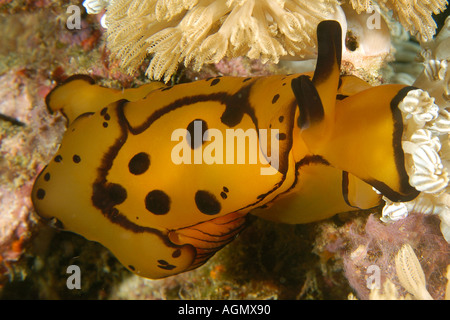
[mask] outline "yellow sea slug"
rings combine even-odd
[[[353,76],[340,76],[341,44],[341,29],[336,21],[323,21],[318,27],[319,56],[315,73],[246,78],[232,77],[219,77],[167,87],[155,82],[136,89],[116,90],[99,87],[88,76],[74,76],[55,88],[46,98],[50,111],[61,110],[68,119],[68,127],[59,150],[37,179],[32,192],[32,199],[37,213],[43,218],[56,220],[62,229],[78,233],[109,248],[123,264],[138,275],[151,278],[162,278],[195,268],[207,261],[215,252],[231,241],[246,226],[246,215],[250,212],[267,219],[289,223],[304,223],[327,218],[339,212],[370,208],[380,204],[382,198],[373,187],[392,201],[409,201],[419,194],[409,185],[401,142],[403,128],[401,111],[396,106],[412,88],[399,85],[371,86]]]

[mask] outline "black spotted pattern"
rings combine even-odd
[[[58,163],[62,161],[63,159],[61,155],[57,155],[54,159],[54,161]]]
[[[210,215],[214,215],[219,213],[221,209],[221,205],[220,203],[213,194],[207,191],[203,190],[198,190],[195,195],[195,202],[197,207],[203,214]]]
[[[215,79],[211,82],[210,86],[214,86],[218,84],[220,81],[220,80],[221,79],[217,78]]]
[[[44,199],[46,193],[45,190],[44,190],[40,188],[40,189],[37,190],[36,195],[37,199],[41,200]]]
[[[146,195],[145,201],[145,205],[147,210],[154,214],[159,215],[163,215],[168,213],[170,209],[170,205],[171,201],[168,195],[164,192],[160,190],[154,190],[150,192]]]
[[[44,176],[44,180],[47,181],[51,180],[50,179],[50,173],[47,172]]]
[[[278,140],[285,140],[286,138],[286,134],[284,133],[278,133],[276,137],[277,137]]]
[[[187,131],[189,132],[190,139],[187,139],[187,141],[190,141],[190,145],[191,149],[195,149],[201,146],[204,142],[203,137],[205,133],[208,128],[207,124],[204,120],[200,119],[196,119],[189,123],[187,127]],[[195,135],[195,124],[199,125],[199,122],[201,122],[201,135],[202,136],[198,137]]]
[[[176,249],[172,254],[173,259],[174,258],[177,258],[181,256],[181,251],[180,249]]]
[[[75,154],[72,159],[73,159],[74,164],[75,163],[79,163],[81,161],[81,157],[80,156]]]
[[[108,122],[111,118],[109,114],[107,113],[108,109],[107,107],[106,107],[101,110],[100,115],[103,116],[104,120],[105,120],[102,124],[104,128],[107,128],[108,126]]]
[[[224,198],[224,200],[227,199],[227,194],[229,191],[229,189],[228,188],[224,186],[223,189],[223,190],[220,194],[223,200]]]
[[[150,165],[150,157],[147,153],[143,152],[140,152],[132,157],[132,158],[129,162],[128,166],[130,173],[134,174],[135,175],[139,175],[145,173],[148,169]]]
[[[275,104],[278,100],[280,96],[281,95],[277,94],[273,97],[272,102],[272,104]]]
[[[248,115],[253,123],[256,129],[258,129],[258,121],[253,108],[249,102],[249,97],[252,86],[252,83],[242,87],[237,93],[229,94],[225,92],[216,92],[208,94],[192,95],[187,95],[168,104],[163,106],[153,113],[144,121],[137,126],[130,125],[123,111],[129,101],[121,100],[114,104],[114,109],[117,114],[117,121],[121,134],[114,143],[103,156],[101,164],[97,171],[98,176],[93,185],[93,192],[92,197],[94,206],[103,204],[99,200],[101,194],[104,194],[108,184],[107,180],[108,172],[112,169],[113,162],[120,150],[126,142],[129,134],[138,135],[145,131],[156,121],[166,114],[179,108],[196,103],[208,101],[213,101],[221,103],[225,106],[225,110],[220,119],[222,123],[229,127],[233,127],[241,121],[244,115]],[[131,221],[124,215],[116,209],[109,210],[99,207],[102,212],[111,222],[119,225],[125,229],[135,233],[149,232],[159,237],[165,242],[168,236],[160,230],[139,225]],[[204,211],[213,214],[221,210],[220,204],[214,196],[201,196],[209,193],[205,191],[196,194],[197,204]],[[273,189],[267,192],[267,195],[275,191],[282,183],[285,179],[286,175],[284,174],[281,181],[275,185]],[[147,198],[147,207],[152,207],[154,197],[150,194]],[[262,195],[257,201],[240,209],[243,209],[254,206],[263,199],[265,195]],[[293,103],[291,110],[295,112],[297,103]],[[170,207],[170,199],[167,195],[168,202]],[[169,243],[168,246],[173,247]]]
[[[348,95],[338,94],[336,96],[336,100],[343,100],[348,97]]]
[[[118,184],[112,183],[95,183],[93,186],[93,194],[91,199],[95,207],[96,207],[108,214],[112,214],[118,210],[113,207],[124,202],[127,197],[127,193],[125,188]]]
[[[232,96],[228,100],[226,104],[226,108],[224,112],[221,117],[221,122],[229,127],[234,127],[242,121],[244,114],[248,114],[251,118],[257,129],[258,126],[256,117],[253,110],[249,104],[247,104],[250,90],[252,86],[248,85],[242,89],[236,94]]]
[[[162,269],[168,270],[172,270],[177,267],[174,265],[169,264],[167,261],[163,260],[157,260],[158,264],[157,266]]]

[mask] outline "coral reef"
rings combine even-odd
[[[443,239],[439,229],[439,220],[435,215],[411,214],[406,218],[387,224],[380,221],[378,213],[367,216],[359,216],[351,219],[347,217],[344,223],[339,225],[334,221],[327,221],[317,225],[320,231],[315,241],[314,252],[327,262],[325,266],[335,264],[343,267],[346,278],[359,299],[367,299],[374,298],[374,294],[382,295],[388,294],[383,287],[386,285],[390,290],[394,288],[398,293],[397,298],[404,297],[407,293],[399,277],[395,262],[395,257],[404,244],[411,246],[419,257],[424,273],[424,277],[427,281],[427,290],[433,299],[445,299],[447,279],[444,272],[450,263],[450,245]],[[396,298],[392,294],[391,299]]]
[[[425,188],[419,201],[404,207],[396,203],[384,211],[386,223],[380,221],[381,208],[351,216],[341,216],[315,224],[292,226],[257,220],[234,242],[202,267],[192,272],[159,281],[148,280],[130,275],[105,248],[72,234],[58,232],[33,219],[29,198],[31,184],[36,174],[53,153],[64,129],[63,119],[58,115],[48,115],[43,100],[50,88],[70,74],[83,73],[102,79],[102,84],[111,87],[139,85],[146,82],[145,69],[138,67],[148,52],[142,47],[125,51],[140,58],[129,64],[137,71],[130,75],[122,74],[118,61],[111,61],[104,43],[103,30],[98,24],[107,4],[110,10],[116,4],[101,0],[92,0],[88,8],[99,16],[82,15],[80,30],[66,30],[68,2],[56,0],[49,1],[0,1],[0,25],[3,31],[0,49],[0,141],[0,298],[59,299],[197,299],[204,298],[227,299],[345,299],[350,291],[360,299],[390,298],[401,299],[414,297],[414,293],[408,293],[398,275],[394,258],[405,244],[411,246],[422,268],[427,290],[433,299],[449,299],[450,249],[442,234],[448,235],[448,184],[430,183],[430,176],[443,183],[448,165],[448,132],[442,130],[448,127],[449,74],[448,70],[449,20],[441,33],[431,41],[435,23],[428,19],[433,10],[442,10],[445,3],[441,1],[402,1],[400,6],[394,1],[378,1],[380,8],[392,8],[395,16],[413,33],[429,40],[422,43],[425,69],[414,84],[429,93],[418,91],[405,102],[405,110],[415,105],[415,115],[407,118],[412,123],[407,138],[412,147],[410,155],[423,160],[432,161],[433,167],[418,165],[416,179],[434,188],[439,193],[427,193]],[[315,9],[323,2],[344,11],[352,37],[347,34],[347,47],[356,48],[344,60],[350,73],[373,77],[375,83],[385,82],[387,78],[378,74],[379,64],[365,63],[373,68],[360,67],[356,61],[373,50],[363,25],[352,18],[352,11],[367,11],[369,1],[354,0],[339,8],[337,1],[317,2]],[[262,64],[260,60],[239,57],[224,59],[199,71],[181,68],[172,78],[173,82],[188,81],[224,74],[246,76],[290,72],[271,63]],[[400,62],[406,54],[403,70],[411,69],[418,47],[400,38],[395,59]],[[72,264],[79,265],[83,271],[82,290],[68,290],[66,268]],[[175,28],[190,11],[183,9],[166,22],[169,12],[162,10],[160,24]],[[368,270],[371,265],[379,266],[381,273],[381,288],[367,288]],[[231,14],[231,8],[204,37],[217,33]],[[126,33],[137,28],[131,25],[119,36],[146,45],[145,40]],[[135,1],[134,13],[140,14],[151,1]],[[409,2],[425,11],[403,11]],[[227,1],[241,11],[246,1]],[[380,52],[386,53],[389,41],[383,36]],[[289,33],[279,33],[275,41],[287,41]],[[267,31],[271,35],[282,30],[273,24]],[[315,27],[311,25],[309,37],[311,42],[315,41]],[[313,45],[302,52],[306,56],[315,54]],[[141,15],[139,22],[143,26],[152,16]],[[270,61],[277,51],[267,51],[264,57]],[[179,3],[188,1],[160,1],[160,4]],[[415,73],[407,77],[411,85],[416,77]],[[273,1],[275,8],[284,1]],[[391,31],[392,24],[384,18]],[[304,14],[315,14],[307,9]],[[192,63],[196,61],[191,51]],[[387,55],[379,59],[384,62]]]
[[[372,300],[409,300],[413,298],[420,300],[431,300],[433,299],[426,288],[426,281],[424,273],[417,256],[412,248],[409,244],[404,244],[395,257],[395,265],[400,284],[409,292],[404,295],[402,295],[394,284],[388,279],[385,280],[382,288],[374,288],[370,293],[369,298]],[[447,267],[447,285],[444,298],[446,300],[450,300],[450,264]]]
[[[122,67],[129,72],[134,72],[148,54],[153,56],[146,74],[152,79],[163,79],[168,82],[180,63],[198,70],[205,64],[218,63],[221,59],[242,56],[276,63],[285,56],[310,57],[315,56],[315,29],[320,20],[331,19],[339,20],[345,32],[347,21],[346,16],[353,17],[364,12],[372,14],[377,7],[370,1],[350,1],[352,8],[348,7],[345,14],[337,0],[310,1],[306,2],[294,0],[285,1],[225,0],[214,1],[208,0],[179,0],[175,1],[155,0],[140,1],[136,0],[120,0],[112,1],[107,5],[106,1],[90,0],[84,2],[90,12],[97,13],[107,6],[105,24],[108,29],[108,47],[121,61]],[[426,40],[433,36],[436,25],[430,14],[441,12],[445,7],[448,1],[397,1],[379,0],[379,5],[384,11],[393,10],[395,16],[408,30]],[[386,33],[386,28],[380,32],[381,26],[367,26],[369,20],[363,15],[356,19],[364,19],[363,26],[365,33],[381,34]],[[367,51],[382,50],[387,41],[375,41],[361,49]],[[367,34],[360,35],[367,38]]]
[[[312,1],[306,4],[300,1],[253,1],[211,1],[207,0],[193,1],[149,1],[119,0],[112,3],[107,9],[106,20],[109,47],[122,61],[122,66],[127,70],[134,70],[148,54],[153,54],[152,60],[147,70],[149,77],[153,79],[163,79],[166,83],[178,67],[178,63],[183,62],[187,66],[192,62],[193,68],[198,70],[205,63],[217,63],[226,56],[230,57],[247,56],[252,59],[260,59],[264,62],[271,61],[277,63],[280,57],[288,54],[306,56],[314,53],[310,50],[315,48],[315,28],[319,21],[328,18],[332,18],[338,7],[337,1],[332,0]]]

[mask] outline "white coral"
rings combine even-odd
[[[449,134],[450,132],[450,112],[445,109],[440,109],[438,118],[433,121],[429,124],[428,129],[435,132],[439,134]]]
[[[87,13],[90,14],[97,14],[101,12],[107,6],[109,2],[109,0],[86,0],[83,2],[83,6],[85,7]]]
[[[314,54],[316,40],[315,33],[317,24],[324,19],[333,18],[333,14],[340,9],[338,0],[302,1],[296,0],[131,0],[115,0],[108,7],[106,22],[108,26],[107,43],[112,52],[121,60],[122,66],[132,73],[140,64],[147,54],[153,55],[151,63],[147,71],[149,77],[155,79],[163,78],[167,82],[178,67],[178,63],[191,64],[197,71],[204,63],[215,63],[226,57],[246,56],[253,59],[276,62],[284,55],[297,55],[302,56]]]
[[[405,289],[417,299],[422,300],[431,300],[433,299],[427,290],[426,287],[425,275],[417,257],[412,248],[409,244],[404,244],[396,255],[395,260],[396,271],[400,282]]]
[[[447,17],[445,24],[440,32],[435,39],[421,43],[423,49],[421,54],[424,59],[424,71],[417,79],[414,84],[414,86],[426,89],[432,96],[436,98],[435,102],[443,109],[450,107],[450,74],[448,66],[450,59],[450,17]]]
[[[442,199],[431,194],[421,193],[417,198],[412,201],[406,202],[404,203],[408,210],[408,212],[419,212],[425,214],[443,214],[448,208],[442,203]]]
[[[419,129],[412,134],[408,141],[403,141],[402,145],[405,153],[412,154],[421,146],[427,146],[433,149],[438,152],[441,148],[441,144],[439,138],[434,135],[430,130],[423,129]]]
[[[426,91],[419,89],[409,91],[406,97],[402,101],[399,105],[399,109],[404,112],[406,121],[407,120],[412,117],[413,119],[419,127],[423,127],[425,123],[437,118],[439,110],[439,108],[434,102],[434,98],[430,97]]]
[[[382,198],[386,201],[386,205],[383,208],[382,212],[382,216],[381,220],[384,222],[396,221],[404,218],[408,215],[408,211],[407,207],[405,203],[396,202],[392,202],[388,199],[384,197]]]
[[[440,157],[437,151],[428,145],[421,145],[412,155],[415,166],[415,169],[413,173],[410,177],[410,182],[417,190],[428,193],[439,193],[447,187],[449,181],[447,169],[443,165]]]
[[[435,81],[440,80],[444,80],[447,70],[448,64],[446,60],[441,60],[429,59],[431,60],[427,60],[424,64],[424,70],[425,74],[430,80]]]

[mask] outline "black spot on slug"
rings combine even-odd
[[[159,263],[158,267],[162,269],[168,270],[172,270],[172,269],[176,268],[176,266],[169,264],[167,261],[163,260],[158,260],[157,262]]]
[[[132,270],[133,271],[135,271],[135,267],[132,265],[128,265],[128,268]]]
[[[127,197],[127,193],[125,188],[118,184],[112,183],[97,183],[93,185],[93,194],[91,199],[95,207],[109,214],[113,214],[114,206],[120,204],[125,201]]]
[[[73,162],[75,163],[79,163],[81,160],[80,156],[75,154],[73,157]]]
[[[170,204],[171,202],[169,196],[164,192],[160,190],[154,190],[150,192],[146,195],[145,201],[145,205],[147,210],[154,214],[159,215],[163,215],[168,213],[170,209]]]
[[[349,96],[347,95],[337,94],[336,96],[336,100],[343,100]]]
[[[134,174],[135,175],[139,175],[145,173],[148,169],[150,165],[150,156],[146,153],[144,151],[133,156],[134,157],[130,160],[128,165],[130,173]]]
[[[58,163],[62,161],[62,159],[63,159],[61,155],[57,155],[54,159],[54,161]]]
[[[203,190],[200,190],[196,192],[195,197],[195,202],[198,209],[203,213],[209,215],[214,215],[220,212],[221,208],[221,204],[220,203],[213,194],[207,191]]]
[[[204,134],[208,128],[207,124],[204,120],[200,119],[195,119],[194,121],[190,122],[188,126],[187,127],[187,131],[189,132],[190,136],[190,145],[191,149],[195,149],[199,147],[204,143],[203,138]],[[198,138],[195,134],[195,125],[197,122],[197,126],[201,124],[201,136],[199,137]]]
[[[37,199],[41,200],[44,199],[46,192],[45,194],[45,190],[41,189],[38,189],[36,195]]]
[[[44,176],[44,180],[47,181],[51,180],[50,179],[50,173],[47,172]]]
[[[217,78],[215,79],[211,82],[210,86],[214,86],[218,84],[220,81],[221,80]]]
[[[176,249],[172,254],[173,259],[174,258],[177,258],[181,256],[181,251],[180,249]]]
[[[286,134],[284,133],[278,133],[276,137],[277,137],[278,140],[285,140],[286,138]]]
[[[273,97],[272,102],[272,104],[275,104],[278,100],[280,96],[281,95],[277,94]]]

